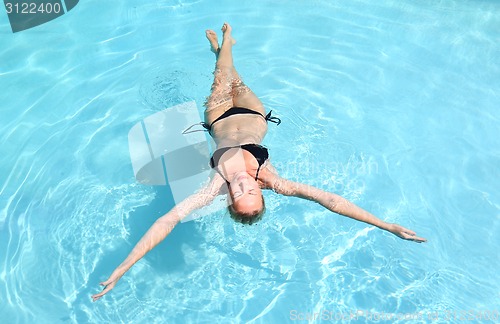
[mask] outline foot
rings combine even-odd
[[[232,32],[232,28],[228,23],[224,23],[221,29],[223,33],[223,41],[230,41],[232,45],[236,44],[236,40],[232,37],[231,32]]]
[[[210,43],[211,47],[211,51],[217,54],[220,50],[218,42],[217,34],[212,30],[206,30],[206,36]]]

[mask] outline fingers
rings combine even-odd
[[[109,285],[110,286],[107,286],[99,293],[92,296],[92,298],[94,302],[101,298],[103,296],[107,293],[112,289],[113,289],[113,286]]]
[[[399,236],[404,239],[407,240],[413,241],[419,243],[426,242],[428,241],[424,238],[416,236],[416,232],[413,231],[403,227],[399,225],[397,225],[399,228],[398,227],[399,233],[398,237]]]
[[[413,241],[419,243],[427,242],[427,239],[420,237],[415,237],[414,236]]]
[[[426,242],[428,241],[424,238],[416,236],[416,233],[412,231],[402,232],[402,237],[407,240],[413,241],[419,243]],[[412,234],[409,234],[410,233]]]
[[[104,290],[97,294],[92,295],[92,298],[94,302],[99,299],[107,293],[107,292],[104,288]]]
[[[92,296],[93,301],[95,302],[107,293],[114,288],[115,284],[111,279],[107,279],[109,280],[100,283],[101,286],[104,286],[104,288],[100,293],[93,295]]]
[[[93,295],[92,296],[93,302],[94,302],[101,298],[106,293],[105,291],[101,291],[103,292]]]

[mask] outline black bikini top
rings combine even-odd
[[[268,150],[263,146],[256,144],[245,144],[243,145],[220,148],[215,151],[210,160],[210,166],[216,169],[219,174],[225,179],[221,172],[215,167],[219,165],[219,160],[224,153],[230,149],[234,148],[238,148],[238,147],[247,151],[253,155],[257,161],[259,165],[256,174],[255,179],[257,182],[259,172],[261,167],[269,157]]]

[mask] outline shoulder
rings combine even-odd
[[[292,185],[291,187],[292,182],[280,176],[277,171],[268,159],[266,164],[261,171],[259,175],[259,179],[261,184],[261,189],[268,189],[273,191],[279,194],[289,195],[293,195]]]
[[[217,172],[213,172],[211,175],[210,179],[207,184],[203,187],[202,186],[201,190],[198,192],[204,194],[208,194],[212,196],[216,196],[222,194],[225,181]]]
[[[269,160],[266,160],[260,170],[258,179],[259,185],[262,189],[272,189],[273,182],[274,182],[279,176],[276,170]]]

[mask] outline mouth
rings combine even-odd
[[[238,181],[237,182],[245,178],[246,178],[246,172],[242,172],[238,175],[236,175],[236,178],[235,176],[234,181]]]
[[[242,180],[247,178],[247,173],[245,172],[239,172],[235,174],[232,182],[240,182]]]

